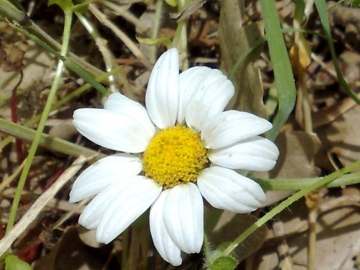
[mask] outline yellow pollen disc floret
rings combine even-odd
[[[195,182],[201,170],[205,167],[208,162],[206,150],[200,139],[199,135],[187,127],[179,126],[174,126],[174,127],[162,130],[159,131],[152,139],[143,155],[142,159],[145,176],[152,178],[165,188],[169,188],[184,182]]]

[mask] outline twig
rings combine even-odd
[[[63,186],[81,169],[85,162],[89,159],[84,156],[79,156],[73,163],[58,179],[54,184],[39,197],[25,214],[20,220],[0,241],[0,257],[9,249],[12,244],[28,227],[35,219],[41,211]]]
[[[98,20],[103,24],[113,31],[115,35],[125,43],[125,44],[129,49],[136,57],[140,59],[144,66],[150,69],[152,68],[152,65],[139,49],[135,43],[122,31],[103,14],[94,4],[89,4],[89,9]]]

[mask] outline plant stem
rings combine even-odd
[[[338,178],[351,171],[360,167],[360,160],[351,164],[346,167],[327,176],[305,187],[282,202],[261,218],[250,227],[243,233],[232,242],[224,251],[220,253],[219,257],[222,256],[226,256],[233,252],[236,247],[255,231],[279,213],[304,196],[310,192],[326,185]]]
[[[265,190],[291,190],[296,191],[301,189],[311,184],[315,183],[324,178],[301,178],[297,179],[265,179],[267,180],[261,179],[253,179]],[[355,173],[347,174],[340,177],[325,186],[331,188],[337,187],[346,186],[355,184],[360,183],[360,172]]]
[[[6,133],[22,139],[29,141],[33,141],[35,134],[35,130],[24,128],[32,126],[38,122],[41,118],[42,112],[32,118],[24,124],[20,125],[12,125],[8,123],[4,120],[0,118],[0,130]],[[79,156],[84,149],[80,151],[76,150],[79,146],[66,141],[61,140],[57,138],[51,138],[50,136],[43,134],[40,141],[40,145],[50,150],[55,151],[76,157]],[[51,112],[55,110],[80,95],[85,91],[92,87],[90,84],[85,84],[70,93],[55,103],[51,107]],[[97,78],[94,79],[98,82],[100,82],[106,79],[110,75],[114,74],[118,71],[120,67],[118,67],[109,72],[105,73]],[[0,151],[14,139],[10,136],[0,141]],[[51,141],[51,144],[46,143]]]
[[[106,156],[106,155],[70,142],[42,133],[40,138],[39,145],[43,147],[52,151],[75,157],[82,155],[89,156],[97,155],[97,158],[102,158]],[[36,131],[21,125],[10,122],[0,118],[0,131],[5,133],[27,141],[33,141],[36,135]]]
[[[181,57],[180,60],[180,68],[181,70],[185,70],[189,68],[189,63],[187,55],[188,55],[188,51],[187,42],[188,44],[187,35],[187,20],[181,20],[178,24],[178,25],[173,42],[173,47],[178,47],[181,54],[185,55],[185,57]],[[179,13],[183,12],[190,2],[189,0],[179,0],[178,3],[178,11]]]
[[[7,225],[6,230],[6,234],[10,231],[14,225],[17,211],[23,189],[34,158],[45,126],[48,117],[51,110],[51,106],[53,102],[57,92],[63,69],[64,65],[63,61],[59,59],[56,72],[44,110],[41,118],[33,141],[30,148],[26,162],[19,181],[11,208]],[[63,41],[61,51],[61,56],[65,57],[67,53],[69,44],[70,34],[72,15],[72,9],[68,9],[64,10],[65,18],[64,30],[63,35]]]
[[[161,18],[163,7],[163,0],[156,0],[155,9],[155,19],[153,27],[152,34],[151,38],[155,40],[158,36],[159,31],[160,27]],[[151,47],[150,56],[150,61],[153,65],[156,61],[157,51],[157,47],[155,45]]]

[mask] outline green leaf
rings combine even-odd
[[[48,0],[48,6],[55,4],[59,6],[64,12],[67,10],[71,9],[73,6],[72,0]]]
[[[360,0],[349,0],[349,2],[348,0],[349,4],[355,6],[360,7]]]
[[[165,2],[169,5],[173,7],[176,7],[178,4],[178,0],[165,0]]]
[[[213,270],[230,270],[235,269],[237,265],[237,260],[230,256],[224,256],[218,258],[210,265],[210,269]]]
[[[271,87],[269,90],[268,97],[266,104],[266,108],[268,115],[273,115],[276,111],[277,104],[278,104],[277,100],[278,100],[276,88],[275,87]]]
[[[273,67],[278,98],[279,106],[278,112],[273,122],[273,128],[268,133],[268,139],[275,140],[281,128],[288,118],[294,107],[296,98],[296,89],[292,69],[281,29],[277,10],[275,5],[275,1],[264,0],[260,0],[261,8],[262,9],[270,56]]]
[[[5,270],[31,270],[31,266],[28,263],[21,260],[16,256],[12,255],[8,255],[5,260]]]
[[[92,0],[88,0],[80,4],[78,4],[74,6],[73,7],[73,12],[82,13],[86,13],[88,10],[88,5],[94,1]]]
[[[136,37],[139,42],[144,44],[151,45],[161,44],[165,46],[166,46],[167,49],[170,49],[172,46],[172,42],[167,38],[158,38],[154,39],[150,38],[144,38]]]
[[[333,62],[335,70],[336,71],[339,82],[342,87],[347,95],[351,98],[358,104],[360,104],[360,100],[357,96],[350,88],[348,84],[343,76],[338,62],[334,44],[331,34],[330,26],[328,18],[327,8],[325,0],[315,0],[315,5],[317,9],[320,19],[321,22],[324,29],[325,35],[328,42],[329,47]]]

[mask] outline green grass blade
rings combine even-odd
[[[71,156],[77,157],[81,155],[89,156],[96,155],[98,156],[95,158],[102,158],[106,156],[101,153],[95,151],[81,146],[67,141],[62,139],[51,136],[43,133],[40,138],[39,145],[47,149],[60,153]],[[13,123],[0,118],[0,131],[5,133],[27,141],[32,142],[34,139],[36,131],[32,129],[23,126],[19,124]]]
[[[273,122],[273,128],[269,132],[267,137],[271,140],[274,140],[278,134],[281,128],[288,118],[294,107],[296,98],[296,90],[292,70],[283,37],[282,31],[280,27],[277,10],[275,5],[275,1],[271,0],[260,0],[265,25],[266,33],[271,61],[272,61],[278,97],[279,109],[277,114]]]
[[[344,90],[346,94],[350,97],[358,104],[360,104],[360,100],[357,96],[350,88],[348,84],[344,78],[342,74],[338,63],[336,54],[333,40],[332,40],[329,21],[328,19],[327,8],[325,0],[315,0],[315,4],[322,24],[325,34],[326,39],[327,39],[330,51],[338,79],[341,86]]]

